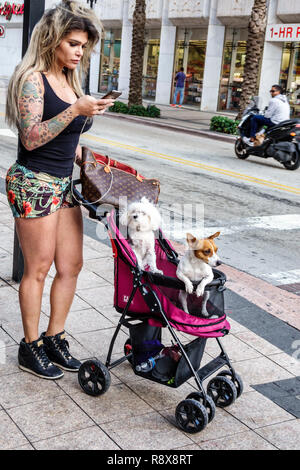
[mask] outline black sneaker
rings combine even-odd
[[[76,372],[78,371],[82,363],[76,359],[70,354],[69,349],[69,344],[65,337],[65,331],[59,333],[54,336],[45,336],[45,333],[41,334],[45,344],[45,349],[48,356],[54,364],[67,371]]]
[[[64,374],[63,371],[53,364],[45,352],[43,341],[41,338],[37,340],[30,343],[26,343],[24,337],[20,343],[18,354],[19,368],[35,375],[42,378],[54,380],[63,377]]]

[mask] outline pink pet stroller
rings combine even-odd
[[[201,298],[197,298],[194,294],[189,295],[188,302],[189,314],[183,311],[178,301],[179,291],[186,287],[176,276],[176,268],[179,260],[176,252],[160,231],[156,243],[157,268],[163,271],[164,275],[139,270],[135,255],[127,240],[118,228],[118,212],[114,211],[106,216],[97,216],[97,206],[87,205],[91,218],[100,220],[105,226],[110,236],[114,257],[114,306],[121,316],[111,341],[105,365],[94,359],[85,361],[81,366],[78,375],[79,384],[86,394],[98,396],[106,392],[110,385],[110,374],[109,370],[126,361],[130,364],[134,373],[145,378],[170,387],[177,388],[191,378],[195,379],[196,389],[176,406],[175,416],[178,427],[188,433],[195,433],[202,430],[214,418],[216,406],[223,407],[229,406],[241,395],[243,388],[242,380],[236,373],[220,341],[220,337],[228,334],[230,327],[224,312],[224,296],[226,276],[221,272],[214,269],[214,281],[205,288],[210,292],[207,304],[208,318],[201,317]],[[121,327],[128,327],[130,336],[124,345],[124,355],[113,362],[111,361],[114,345]],[[215,338],[220,348],[220,355],[200,368],[207,338]],[[168,328],[172,343],[169,347],[162,344],[162,328]],[[209,381],[205,390],[203,381],[222,369]],[[77,199],[87,203],[79,192],[75,189]],[[191,336],[195,338],[185,344]]]

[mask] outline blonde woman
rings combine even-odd
[[[24,273],[19,290],[19,299],[25,337],[20,342],[18,358],[20,368],[45,379],[57,379],[63,376],[63,370],[77,371],[81,363],[70,354],[69,345],[65,338],[64,326],[75,292],[77,278],[82,266],[82,250],[83,234],[81,210],[72,197],[70,186],[72,170],[75,157],[80,158],[79,136],[82,130],[87,131],[91,126],[91,122],[83,128],[86,118],[101,114],[114,103],[111,99],[97,100],[90,96],[84,96],[80,84],[80,72],[87,69],[91,52],[99,39],[99,26],[93,12],[74,1],[63,1],[56,7],[47,11],[34,29],[26,55],[17,67],[9,85],[6,112],[6,119],[9,125],[16,126],[19,132],[19,149],[17,161],[8,171],[6,181],[7,195],[15,220],[16,228],[24,258]],[[51,312],[47,331],[39,335],[39,322],[44,282],[53,260],[56,268],[56,274],[51,287],[50,298]]]

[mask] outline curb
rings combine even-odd
[[[230,143],[234,143],[236,139],[236,136],[225,135],[210,131],[192,129],[188,127],[181,126],[177,126],[170,124],[160,123],[148,120],[143,118],[139,118],[118,113],[111,113],[107,112],[102,117],[106,118],[106,117],[114,119],[118,118],[140,124],[164,129],[196,136]]]

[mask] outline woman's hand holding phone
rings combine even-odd
[[[77,100],[72,106],[76,114],[85,116],[92,117],[96,115],[104,114],[107,108],[108,108],[114,104],[115,100],[111,98],[103,99],[104,98],[99,99],[95,99],[95,98],[89,95],[84,95]]]
[[[104,114],[105,110],[114,105],[115,101],[114,99],[110,98],[105,99],[101,98],[102,99],[97,100],[98,105],[100,110],[98,114]]]

